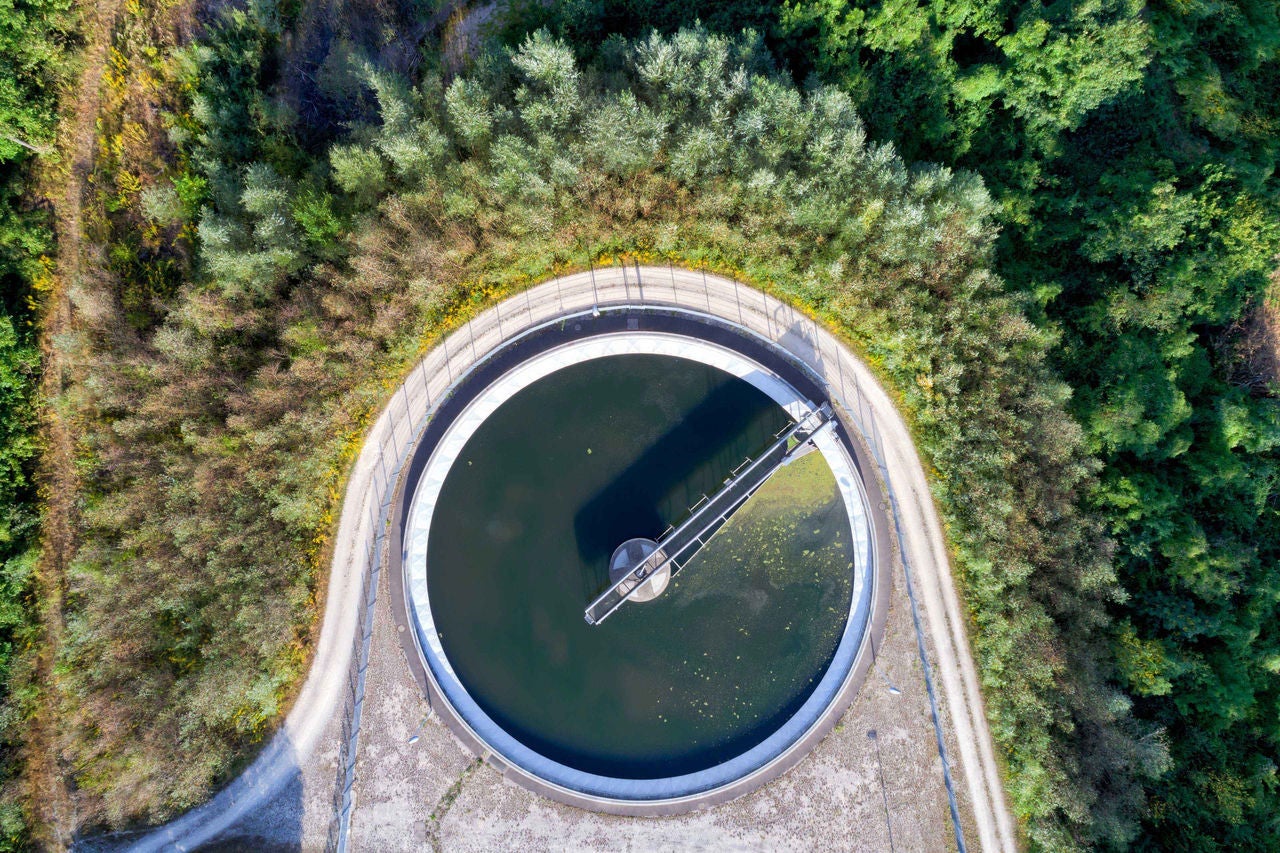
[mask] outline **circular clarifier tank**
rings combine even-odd
[[[431,682],[472,736],[510,763],[551,786],[590,797],[634,802],[680,799],[722,787],[760,770],[800,742],[839,692],[862,642],[870,599],[871,537],[863,492],[847,449],[831,432],[820,437],[819,448],[783,466],[689,559],[666,565],[609,618],[593,626],[583,609],[676,527],[816,402],[732,348],[673,335],[593,336],[543,351],[494,377],[473,379],[482,386],[429,447],[430,458],[417,474],[405,527],[405,598]]]

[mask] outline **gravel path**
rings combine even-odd
[[[896,811],[911,814],[913,831],[900,830],[892,846],[923,850],[951,846],[940,773],[888,784],[901,767],[938,765],[932,727],[905,723],[919,715],[900,712],[873,740],[861,726],[849,735],[859,748],[838,746],[861,708],[884,700],[869,680],[839,730],[785,778],[731,804],[689,816],[648,820],[602,816],[554,804],[507,784],[488,766],[475,767],[441,724],[430,719],[421,726],[416,754],[397,748],[398,727],[413,727],[426,708],[405,686],[408,671],[386,612],[385,576],[380,577],[387,516],[398,474],[433,404],[499,343],[554,317],[599,305],[660,304],[711,314],[741,325],[790,351],[821,375],[877,448],[894,495],[907,560],[914,573],[927,649],[938,684],[944,731],[961,802],[966,842],[983,850],[1016,850],[1015,828],[1004,797],[974,666],[935,508],[906,426],[870,372],[824,329],[788,305],[729,279],[681,269],[615,267],[553,280],[504,301],[454,332],[410,373],[372,428],[350,477],[338,532],[321,632],[307,681],[280,730],[252,765],[209,803],[133,842],[135,850],[192,849],[211,840],[253,839],[322,850],[340,828],[331,818],[335,802],[351,828],[352,847],[384,850],[393,837],[409,848],[428,842],[450,850],[528,842],[533,850],[548,846],[570,849],[688,848],[697,839],[719,839],[716,849],[801,849],[829,834],[836,847],[888,848]],[[889,629],[907,637],[908,659],[894,659],[904,709],[921,679],[906,606],[897,587]],[[885,837],[857,839],[847,822],[877,805]],[[355,778],[338,779],[343,745],[356,751]],[[689,826],[684,843],[663,834],[672,824]],[[372,607],[369,580],[385,588]],[[376,793],[397,786],[409,800]],[[890,666],[887,638],[880,669]],[[390,835],[374,826],[397,827]]]

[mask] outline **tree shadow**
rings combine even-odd
[[[590,594],[608,582],[608,559],[619,544],[633,537],[659,538],[669,520],[663,517],[662,502],[674,489],[691,479],[708,458],[725,451],[734,444],[759,416],[761,409],[743,405],[743,390],[735,378],[719,384],[679,422],[654,442],[604,488],[591,497],[574,517],[574,531],[580,559],[592,574],[583,580]],[[772,434],[762,431],[757,451],[772,440]],[[705,488],[714,488],[718,481],[706,483]],[[730,472],[726,469],[718,475],[726,478]],[[695,493],[689,503],[695,502],[699,496]]]

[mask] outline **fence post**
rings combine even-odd
[[[413,411],[406,381],[402,386],[402,390],[404,397],[406,413],[406,425],[407,433],[406,448],[412,447],[414,439],[414,424]]]
[[[845,384],[845,380],[843,368],[843,361],[837,341],[835,347],[835,352],[839,375],[842,397],[845,401],[848,406],[848,396]]]
[[[855,369],[853,376],[855,384],[855,394],[857,399],[859,415],[862,425],[864,433],[868,433],[868,439],[870,441],[868,412],[866,402],[861,392],[860,385],[860,380],[858,374]]]
[[[401,457],[398,445],[397,426],[393,409],[395,396],[393,394],[393,399],[387,409],[388,422],[393,446],[393,451],[397,459]],[[385,471],[385,462],[384,464],[384,473]]]
[[[429,413],[432,404],[429,387],[430,377],[426,370],[426,356],[420,360],[420,371],[422,375],[422,379],[424,388],[424,392],[427,402],[427,412]]]
[[[590,268],[590,276],[592,284],[593,294],[593,315],[599,317],[599,307],[598,290],[595,277],[593,261],[589,260]]]

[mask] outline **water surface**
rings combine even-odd
[[[432,523],[428,554],[429,597],[444,649],[463,685],[484,711],[525,745],[576,769],[613,776],[653,778],[702,770],[755,746],[801,705],[831,661],[848,613],[852,573],[849,523],[834,480],[820,454],[813,453],[777,474],[656,601],[625,605],[599,627],[585,624],[582,608],[607,585],[608,559],[619,542],[638,536],[656,538],[745,458],[763,449],[790,419],[758,389],[712,367],[666,356],[629,355],[592,360],[559,371],[511,397],[473,435],[445,481]]]

